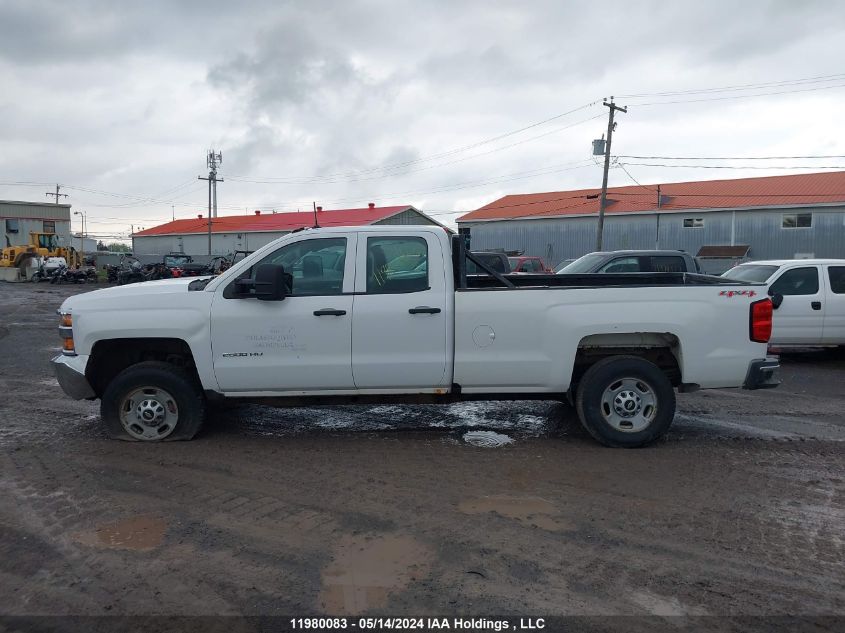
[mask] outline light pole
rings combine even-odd
[[[84,263],[84,256],[85,258],[84,249],[85,230],[86,224],[86,216],[85,212],[76,211],[73,215],[80,215],[82,222],[82,227],[80,235],[80,268]]]

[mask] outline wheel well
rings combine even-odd
[[[97,395],[101,397],[110,381],[122,371],[135,364],[146,361],[159,361],[166,362],[185,369],[199,381],[192,353],[187,343],[181,339],[161,338],[146,338],[142,339],[110,339],[97,342],[93,348],[86,369],[86,377]]]
[[[580,341],[576,355],[571,384],[573,389],[590,366],[607,357],[623,355],[638,356],[653,363],[663,371],[673,386],[678,387],[682,382],[682,375],[679,362],[681,350],[678,338],[670,333],[633,333],[631,334],[613,334],[588,336]]]

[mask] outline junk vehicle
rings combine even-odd
[[[516,273],[537,274],[544,274],[554,272],[549,268],[541,257],[533,256],[521,256],[513,256],[509,257],[510,266],[512,271]]]
[[[66,298],[59,310],[64,351],[52,360],[61,387],[74,399],[100,399],[101,420],[111,438],[146,441],[190,439],[200,430],[207,409],[225,401],[256,402],[277,406],[377,402],[444,403],[466,400],[572,400],[582,423],[593,437],[607,446],[634,447],[651,443],[667,433],[675,413],[675,392],[734,387],[767,388],[777,385],[778,359],[767,356],[773,305],[761,284],[686,273],[648,273],[593,275],[502,275],[468,252],[463,236],[452,236],[440,227],[372,226],[307,229],[278,238],[217,277],[172,279],[95,291]],[[467,276],[467,259],[487,274]]]
[[[765,283],[768,288],[767,293],[772,297],[774,310],[773,328],[770,344],[776,346],[845,346],[845,259],[807,259],[803,260],[770,260],[749,262],[737,266],[724,273],[723,277],[737,281]]]
[[[512,272],[508,257],[504,252],[490,251],[471,251],[474,258],[481,261],[497,272],[504,274]],[[486,274],[470,260],[467,263],[467,274]]]
[[[701,269],[696,258],[686,252],[677,250],[622,250],[620,251],[598,252],[590,253],[570,262],[566,265],[557,269],[557,274],[608,273],[659,272],[685,272],[700,273]]]

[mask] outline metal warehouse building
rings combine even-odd
[[[58,236],[60,244],[64,246],[72,245],[70,239],[70,213],[71,205],[18,201],[0,201],[0,222],[4,231],[3,247],[23,245],[30,243],[30,232],[43,233],[54,233]]]
[[[257,211],[253,215],[216,217],[211,219],[211,255],[224,255],[237,250],[253,251],[298,228],[314,226],[315,215],[313,211],[288,213],[264,213]],[[133,235],[133,252],[137,254],[163,254],[178,252],[190,255],[207,255],[209,251],[209,218],[199,215],[192,219],[182,219],[138,232]],[[410,205],[377,207],[371,202],[367,208],[336,210],[327,210],[317,207],[316,215],[319,226],[406,225],[441,225],[436,221]]]
[[[603,250],[646,249],[680,249],[696,255],[704,247],[731,246],[735,249],[721,249],[721,254],[739,257],[746,251],[749,259],[794,258],[845,258],[845,171],[769,177],[631,186],[609,188],[603,238]],[[473,249],[502,249],[523,251],[528,255],[542,255],[551,265],[595,250],[600,189],[586,189],[548,193],[508,195],[457,219],[459,228],[470,228]]]

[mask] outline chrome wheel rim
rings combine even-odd
[[[120,420],[127,433],[134,438],[139,440],[152,441],[164,439],[174,431],[179,417],[178,405],[172,395],[165,390],[158,387],[146,386],[133,390],[122,399],[120,406]]]
[[[657,400],[652,386],[642,379],[629,377],[616,380],[607,386],[601,397],[601,413],[607,423],[616,430],[628,433],[633,433],[641,431],[648,427],[655,419],[657,412]]]

